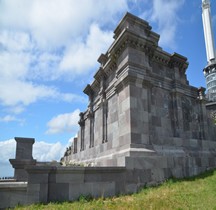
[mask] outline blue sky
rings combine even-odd
[[[148,21],[154,31],[161,35],[159,45],[166,51],[170,53],[176,52],[187,57],[190,65],[187,70],[187,76],[190,84],[196,87],[205,86],[205,81],[202,70],[207,64],[201,15],[201,0],[154,0],[150,1],[146,0],[39,0],[0,0],[0,132],[0,177],[14,174],[7,159],[15,157],[15,141],[12,139],[16,136],[32,137],[36,139],[34,147],[34,158],[42,161],[59,160],[72,138],[76,135],[78,128],[77,122],[79,112],[86,109],[88,100],[82,91],[87,83],[91,83],[94,73],[100,68],[97,59],[101,53],[105,53],[112,42],[113,32],[118,23],[127,11]],[[211,7],[214,32],[216,29],[216,2],[212,1]]]

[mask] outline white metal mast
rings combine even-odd
[[[214,39],[212,27],[211,18],[210,1],[211,0],[202,0],[202,15],[203,25],[204,33],[206,48],[207,60],[210,65],[215,59],[215,54]]]
[[[204,33],[206,49],[207,61],[208,63],[207,66],[203,69],[206,80],[207,86],[207,97],[209,101],[216,101],[216,63],[215,54],[214,39],[212,27],[211,19],[210,0],[202,0],[202,16]]]

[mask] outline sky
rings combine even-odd
[[[0,0],[0,177],[13,175],[13,170],[9,163],[8,159],[15,157],[15,142],[14,137],[34,137],[36,141],[33,147],[33,157],[39,161],[45,161],[60,160],[67,146],[70,145],[79,128],[77,123],[79,119],[79,113],[86,110],[89,98],[82,92],[87,84],[93,82],[93,76],[100,66],[97,60],[101,53],[106,53],[113,40],[113,32],[122,17],[128,12],[146,20],[152,26],[152,30],[160,35],[159,47],[171,54],[176,52],[188,58],[189,66],[187,70],[187,75],[190,85],[197,87],[206,86],[202,70],[207,64],[201,13],[201,0],[111,0],[4,0]],[[213,29],[216,32],[216,2],[212,0],[211,5]]]

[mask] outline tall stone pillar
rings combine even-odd
[[[18,181],[27,181],[28,177],[28,175],[25,169],[25,166],[30,165],[34,165],[36,164],[36,160],[32,158],[32,147],[35,141],[35,139],[33,138],[29,138],[15,137],[15,141],[17,142],[16,149],[16,155],[15,159],[11,159],[9,160],[13,168],[15,169],[14,174],[14,178]]]

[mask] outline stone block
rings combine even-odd
[[[181,167],[176,167],[171,169],[172,177],[177,178],[183,178],[184,177],[183,168]]]
[[[27,192],[27,203],[30,204],[35,203],[39,203],[40,201],[40,184],[32,184],[28,183]]]
[[[86,196],[90,195],[94,197],[103,197],[114,196],[115,194],[115,183],[113,182],[86,182],[88,183],[78,184],[70,184],[69,189],[69,200],[73,200],[77,199],[80,195]]]
[[[150,144],[149,137],[149,135],[147,134],[141,134],[141,144],[147,145]]]
[[[131,184],[137,184],[138,186],[140,185],[144,186],[145,184],[151,180],[151,175],[152,177],[151,170],[149,169],[147,170],[143,169],[139,170],[141,169],[135,169],[133,170],[127,170],[126,175],[126,183]]]
[[[190,146],[196,148],[198,147],[198,140],[196,139],[190,139]]]
[[[183,145],[183,140],[180,138],[173,138],[173,145],[178,147],[182,147]]]
[[[69,173],[66,172],[65,174],[63,173],[58,174],[57,172],[56,177],[56,183],[83,183],[84,181],[84,170],[80,170],[75,172],[72,171]]]
[[[211,168],[216,167],[216,161],[215,157],[209,157],[209,165],[208,163],[209,167],[213,167]]]
[[[126,193],[128,194],[132,194],[137,192],[138,191],[138,187],[137,184],[126,184],[125,189]]]
[[[130,134],[126,134],[121,136],[120,135],[119,140],[117,146],[119,147],[130,144],[131,142],[131,138]]]
[[[157,183],[160,183],[165,180],[165,178],[164,169],[158,168],[154,168],[152,169],[151,170],[151,179]]]
[[[131,143],[137,144],[141,144],[142,142],[141,134],[139,133],[131,133]]]
[[[146,169],[163,168],[167,168],[167,158],[163,156],[148,156],[144,157],[133,157],[135,158],[130,157],[126,157],[126,168],[129,169]]]
[[[125,166],[125,156],[121,157],[118,157],[117,160],[117,166]]]
[[[48,198],[48,202],[50,202],[65,201],[69,200],[69,183],[53,183],[49,184]]]
[[[152,116],[152,125],[155,126],[161,127],[161,118],[157,116]]]
[[[49,176],[48,172],[43,174],[44,173],[37,173],[37,171],[36,171],[33,173],[29,174],[28,179],[28,183],[33,184],[43,183],[46,184],[48,183],[48,176]]]

